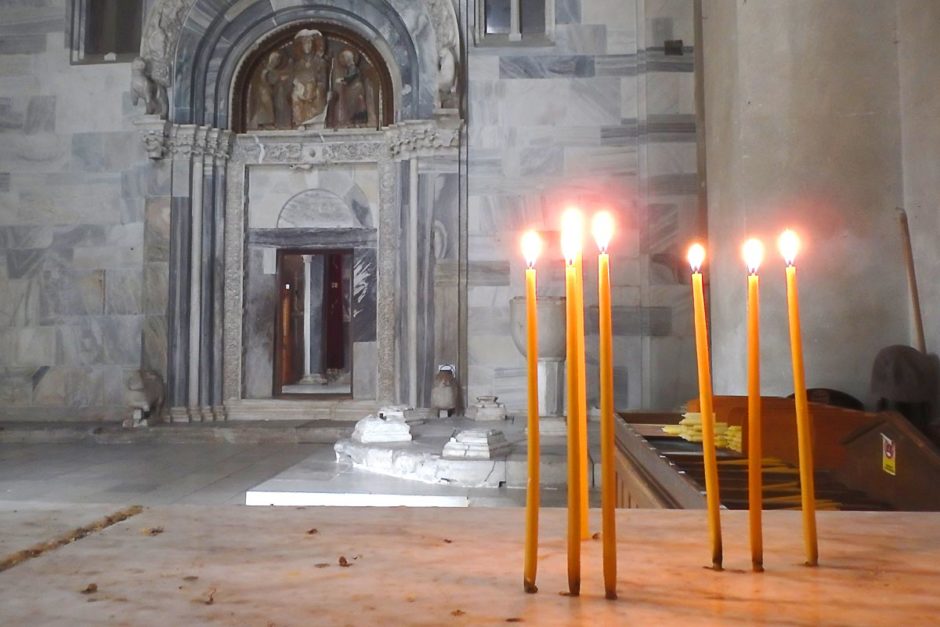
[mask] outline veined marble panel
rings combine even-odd
[[[377,223],[378,191],[378,177],[377,166],[373,164],[355,165],[351,164],[332,168],[296,168],[288,166],[254,166],[249,168],[248,197],[248,228],[253,229],[279,227],[278,219],[286,205],[299,194],[309,190],[322,190],[336,196],[349,206],[362,227],[369,227]],[[359,181],[365,183],[361,187]]]
[[[554,79],[520,79],[500,81],[500,85],[504,85],[505,97],[499,99],[499,112],[498,123],[505,126],[556,126],[561,120],[566,124],[590,124],[592,115],[586,114],[574,121],[570,120],[570,111],[577,106],[572,91],[572,79],[558,78]],[[584,100],[588,97],[580,97],[578,103]]]
[[[132,367],[138,367],[140,363],[142,316],[93,316],[79,319],[74,324],[61,324],[57,328],[56,364],[72,366],[117,365]]]
[[[500,58],[500,79],[533,79],[556,78],[591,77],[595,75],[594,56],[583,55],[522,56],[504,56]]]
[[[571,79],[569,86],[568,100],[564,121],[567,125],[594,125],[601,126],[617,124],[621,121],[620,108],[620,81],[616,78],[597,77],[599,78],[579,78]]]
[[[142,314],[142,281],[141,270],[131,265],[128,269],[110,269],[105,272],[105,314]]]
[[[613,175],[622,177],[637,174],[638,168],[636,146],[630,145],[615,146],[617,145],[592,148],[573,147],[565,148],[565,174],[569,176],[590,175],[594,176]]]
[[[555,39],[556,49],[566,53],[588,55],[603,55],[607,53],[607,27],[603,25],[559,24],[555,30]],[[595,66],[599,58],[595,57]]]
[[[12,365],[21,366],[48,366],[56,363],[56,329],[52,327],[25,327],[15,329],[15,358]]]

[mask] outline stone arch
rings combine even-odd
[[[347,189],[341,196],[336,189],[331,190],[325,187],[305,190],[291,197],[283,206],[276,220],[276,228],[354,229],[372,229],[373,223],[367,199],[361,189],[355,185]]]
[[[238,69],[257,44],[276,31],[300,22],[318,21],[333,23],[349,29],[374,45],[389,67],[396,90],[396,120],[431,118],[438,101],[436,86],[438,72],[436,42],[431,22],[422,4],[388,0],[320,0],[277,9],[269,2],[258,2],[242,7],[241,11],[220,11],[211,0],[197,0],[181,23],[173,64],[173,93],[170,110],[171,121],[227,128],[231,126],[230,118],[232,91]]]
[[[279,53],[279,75],[282,80],[277,82],[281,87],[280,102],[287,103],[283,85],[289,85],[290,69],[291,59],[297,56],[297,37],[305,33],[314,33],[323,46],[323,81],[328,83],[336,67],[336,58],[340,50],[351,49],[359,58],[357,64],[361,69],[364,82],[368,85],[365,97],[369,104],[369,114],[376,117],[368,123],[355,125],[374,129],[394,124],[394,106],[401,98],[400,75],[393,66],[397,79],[393,81],[385,56],[370,42],[362,39],[348,29],[332,23],[302,21],[278,28],[256,44],[239,64],[235,74],[230,101],[230,127],[236,132],[245,132],[259,126],[252,126],[251,115],[259,100],[253,90],[258,88],[260,81],[259,76],[273,51]],[[288,130],[282,115],[288,108],[282,104],[278,109],[282,112],[280,121],[274,118],[274,88],[269,88],[266,123],[278,130]],[[326,103],[318,124],[309,128],[335,128],[329,115],[330,103]]]

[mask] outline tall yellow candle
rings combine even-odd
[[[581,483],[579,452],[581,417],[579,407],[577,341],[578,337],[576,308],[578,304],[576,293],[578,285],[574,260],[579,255],[581,245],[580,214],[569,210],[563,215],[561,236],[563,252],[566,264],[565,284],[566,294],[566,332],[568,363],[567,368],[567,427],[568,431],[567,462],[568,479],[567,494],[568,503],[567,520],[567,564],[569,592],[573,597],[580,594],[580,563],[581,517],[580,511]]]
[[[536,584],[538,539],[538,524],[540,501],[540,462],[538,380],[538,341],[537,316],[536,271],[534,266],[542,247],[541,238],[532,230],[523,235],[522,246],[527,265],[525,276],[526,289],[527,353],[527,407],[528,411],[527,460],[528,465],[524,570],[524,588],[527,593],[534,593],[538,591]]]
[[[759,284],[758,269],[763,258],[764,246],[758,239],[750,239],[744,244],[743,255],[748,269],[747,286],[747,318],[748,410],[748,495],[750,544],[753,570],[758,572],[763,571],[762,526],[762,439],[760,381],[759,336]]]
[[[699,243],[689,248],[688,259],[692,269],[692,278],[695,337],[698,372],[700,407],[702,422],[703,444],[708,522],[712,553],[712,564],[715,569],[722,569],[722,545],[719,508],[720,504],[717,463],[714,436],[714,420],[708,343],[701,268],[705,255],[705,250]]]
[[[606,599],[617,599],[616,587],[617,569],[615,508],[616,502],[614,461],[613,373],[612,328],[611,298],[609,257],[607,250],[613,231],[613,219],[609,213],[602,212],[595,215],[592,224],[592,230],[599,250],[598,265],[599,341],[600,417],[602,471],[601,475],[602,509],[603,572]]]
[[[582,256],[579,250],[575,260],[575,279],[577,283],[575,290],[576,303],[575,307],[576,325],[576,353],[578,373],[578,406],[580,419],[578,448],[580,471],[580,485],[579,510],[581,522],[581,536],[582,540],[590,539],[591,535],[589,523],[589,487],[590,475],[588,467],[588,439],[587,416],[586,375],[583,284],[583,271]]]
[[[786,262],[787,299],[796,415],[804,545],[806,554],[806,565],[815,567],[818,563],[818,547],[816,533],[813,446],[805,379],[799,312],[798,295],[795,260],[800,244],[798,236],[789,229],[782,233],[778,241],[780,251]]]

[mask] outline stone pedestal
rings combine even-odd
[[[541,297],[537,303],[538,327],[538,359],[539,410],[540,416],[563,416],[566,412],[564,404],[566,343],[565,308],[565,299],[557,297]],[[517,297],[510,300],[511,334],[515,345],[523,356],[527,356],[526,334],[525,297]]]
[[[494,429],[472,429],[459,432],[446,443],[441,456],[446,459],[491,459],[508,454],[511,447],[502,432]]]
[[[477,421],[500,421],[505,420],[507,416],[505,406],[497,401],[497,397],[493,396],[479,396],[476,402],[469,406],[466,413],[466,416]]]
[[[567,412],[564,404],[565,384],[565,361],[554,359],[540,359],[538,362],[539,412],[541,416],[563,416]]]
[[[405,422],[403,417],[386,417],[371,415],[357,422],[351,439],[362,444],[379,443],[410,442],[412,438],[410,425]]]

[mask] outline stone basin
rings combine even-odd
[[[564,297],[540,297],[537,302],[538,328],[538,356],[540,360],[564,361],[566,354],[566,301]],[[511,334],[515,345],[523,356],[527,356],[526,343],[526,306],[525,297],[515,297],[510,300],[510,320]]]

